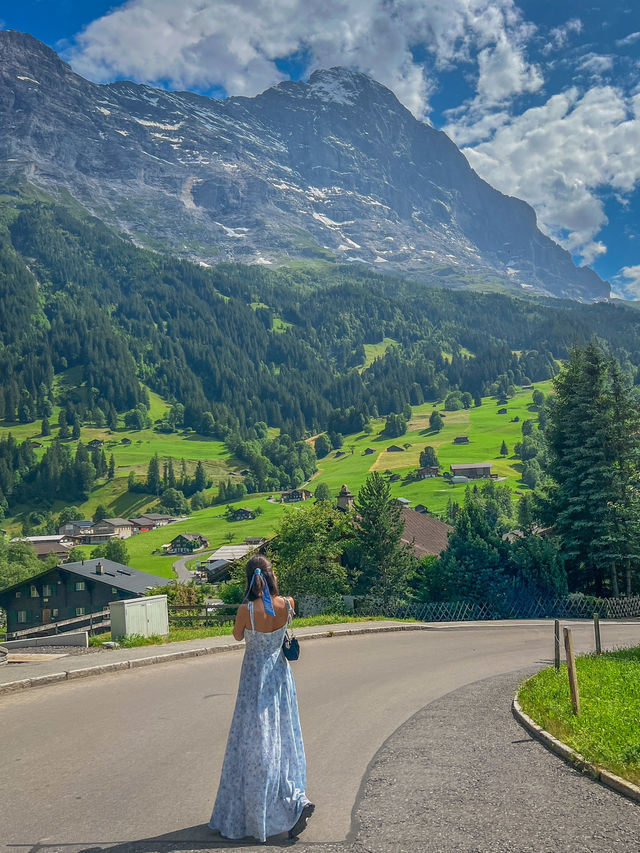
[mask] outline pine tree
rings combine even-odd
[[[505,440],[503,440],[500,451],[501,456],[507,456],[509,452]]]
[[[614,360],[606,356],[600,347],[593,343],[583,349],[574,348],[566,368],[554,379],[555,395],[549,400],[549,419],[545,433],[548,447],[548,473],[554,481],[542,506],[547,521],[554,524],[561,541],[571,588],[601,594],[607,591],[615,595],[619,591],[618,579],[620,566],[627,558],[636,561],[630,550],[629,529],[635,525],[637,513],[634,501],[628,498],[628,490],[638,470],[635,434],[640,430],[640,416],[637,405]]]
[[[168,488],[175,489],[176,487],[176,478],[173,463],[173,459],[169,458],[168,462],[167,483]]]
[[[359,520],[356,537],[358,546],[357,569],[360,573],[358,588],[359,592],[386,599],[405,594],[409,575],[413,568],[415,561],[409,549],[400,542],[404,528],[401,505],[391,499],[390,486],[378,472],[374,471],[369,476],[359,491],[355,507]]]
[[[42,418],[41,433],[42,436],[49,436],[51,433],[51,429],[49,420],[46,416]]]
[[[161,486],[159,464],[158,454],[156,452],[148,464],[147,476],[146,481],[147,491],[155,495],[159,495],[161,490]]]
[[[109,480],[114,479],[115,475],[115,460],[113,452],[109,458],[107,474]]]
[[[206,472],[202,461],[198,461],[195,472],[194,481],[194,491],[203,491],[208,485],[207,481]]]

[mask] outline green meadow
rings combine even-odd
[[[521,440],[521,424],[526,418],[537,419],[530,390],[520,391],[503,407],[493,398],[483,398],[482,406],[454,412],[445,412],[442,405],[425,404],[414,408],[406,435],[391,439],[383,434],[384,418],[371,421],[372,432],[345,436],[343,448],[318,461],[318,472],[306,486],[312,491],[321,483],[326,483],[334,495],[345,483],[355,495],[371,471],[388,472],[399,475],[401,479],[391,484],[392,495],[409,499],[413,506],[422,503],[434,514],[442,513],[449,498],[462,502],[465,484],[451,486],[441,476],[413,483],[404,478],[419,466],[419,454],[426,445],[433,446],[444,471],[453,463],[491,462],[493,471],[514,491],[527,490],[520,480],[521,463],[513,454],[514,445]],[[152,508],[158,502],[151,496],[127,491],[127,475],[133,470],[140,479],[145,476],[149,460],[156,452],[161,459],[172,457],[177,476],[183,458],[190,476],[201,459],[212,483],[207,495],[212,498],[220,481],[237,477],[241,464],[229,454],[223,442],[189,432],[165,434],[148,429],[136,431],[82,428],[82,441],[86,443],[95,438],[103,440],[107,459],[113,452],[117,476],[111,481],[98,480],[88,501],[79,507],[86,517],[91,518],[98,504],[103,504],[111,517],[132,517]],[[225,516],[225,505],[213,506],[193,513],[187,520],[133,537],[126,541],[132,566],[166,578],[173,578],[172,558],[163,555],[162,546],[182,532],[199,533],[208,538],[211,550],[225,544],[242,543],[247,536],[270,536],[284,513],[297,511],[303,504],[287,505],[271,502],[269,494],[247,496],[234,504],[263,510],[254,520],[230,523]],[[42,437],[37,422],[32,424],[0,424],[0,436],[10,431],[18,440],[33,439],[44,445],[37,452],[42,454],[57,432],[56,426],[51,437]],[[20,532],[23,512],[31,508],[20,506],[15,516],[4,521],[3,526],[12,536]],[[161,417],[168,407],[166,402],[150,391],[151,415],[154,420]],[[429,416],[434,407],[442,414],[445,426],[438,434],[429,430]],[[460,434],[469,436],[469,445],[453,445],[453,439]],[[549,381],[534,386],[546,394],[552,389]],[[499,452],[504,439],[510,454],[503,458]],[[402,453],[386,451],[389,445],[403,447]],[[51,510],[58,512],[66,505],[61,500]],[[497,415],[500,408],[507,408],[507,414]],[[373,448],[373,454],[365,454],[365,448]],[[377,346],[392,345],[390,340]],[[69,441],[72,451],[77,442]]]
[[[524,420],[538,418],[532,402],[532,390],[519,392],[502,407],[494,398],[484,398],[482,406],[454,412],[445,412],[442,405],[425,404],[414,409],[407,433],[397,438],[389,438],[383,434],[384,419],[373,421],[373,433],[346,436],[341,451],[334,451],[318,462],[319,470],[309,486],[312,490],[323,481],[335,493],[345,483],[355,495],[370,471],[389,472],[400,475],[401,479],[391,484],[393,497],[405,497],[415,505],[422,502],[432,513],[440,513],[445,509],[448,499],[462,501],[466,484],[450,485],[441,477],[415,482],[405,481],[406,476],[418,467],[420,453],[428,444],[434,447],[443,472],[452,464],[491,462],[493,471],[515,491],[528,489],[520,481],[521,462],[513,454],[514,445],[522,439],[521,426]],[[429,417],[434,408],[441,413],[445,426],[437,434],[429,429]],[[551,390],[551,381],[536,383],[535,388],[546,394]],[[456,446],[453,441],[457,435],[468,435],[470,444]],[[505,457],[501,456],[500,451],[503,439],[510,453]],[[386,451],[391,444],[403,447],[402,452]],[[374,448],[374,454],[365,454],[365,448]],[[498,415],[498,409],[507,409],[506,414]]]

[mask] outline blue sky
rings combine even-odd
[[[225,93],[253,95],[284,79],[306,77],[314,68],[343,65],[364,71],[392,89],[416,116],[449,133],[481,176],[504,192],[527,200],[536,210],[540,227],[569,250],[577,263],[588,263],[612,283],[615,292],[640,299],[640,7],[636,0],[599,2],[536,0],[241,0],[131,0],[119,2],[59,0],[0,0],[0,20],[4,27],[27,31],[56,49],[82,75],[99,82],[125,78],[217,96]]]

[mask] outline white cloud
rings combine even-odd
[[[630,45],[636,42],[640,37],[640,32],[634,32],[627,35],[627,36],[616,41],[616,46],[621,47],[625,47]]]
[[[487,118],[483,117],[477,130],[470,118],[449,125],[445,130],[456,141],[484,141],[463,150],[473,168],[487,181],[505,193],[527,200],[536,210],[540,227],[586,263],[591,263],[607,249],[596,237],[607,221],[602,194],[611,190],[624,198],[640,181],[640,97],[626,98],[622,92],[609,86],[596,86],[582,95],[576,87],[551,97],[545,103],[507,121],[501,114],[499,124],[490,139],[486,138]]]
[[[253,95],[285,78],[275,61],[304,51],[310,58],[309,70],[341,64],[360,69],[394,90],[401,101],[418,116],[426,115],[433,82],[429,68],[442,69],[462,63],[476,64],[477,93],[480,100],[495,103],[522,92],[535,90],[542,83],[538,70],[526,59],[526,44],[534,29],[524,21],[513,0],[322,0],[185,0],[130,0],[79,32],[66,57],[77,72],[102,83],[122,75],[143,82],[167,81],[171,87],[208,89],[219,85],[232,94]],[[418,47],[426,52],[426,63],[415,62],[413,50]]]
[[[614,58],[609,55],[604,55],[593,53],[588,53],[582,57],[577,66],[579,70],[585,71],[595,76],[599,76],[608,71],[612,70],[614,63]]]
[[[632,266],[624,266],[615,278],[616,283],[626,296],[637,299],[640,298],[640,264]]]
[[[543,49],[543,54],[548,54],[554,50],[559,50],[565,47],[571,35],[581,33],[583,28],[582,21],[578,18],[574,18],[569,20],[563,25],[551,29],[549,36],[549,40]]]

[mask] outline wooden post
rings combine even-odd
[[[570,688],[573,715],[580,716],[580,700],[577,676],[571,629],[564,627],[563,631],[564,637],[564,641]]]
[[[600,655],[602,652],[601,645],[601,641],[599,621],[599,617],[598,613],[594,613],[593,616],[594,626],[595,642],[595,646],[596,654]]]
[[[554,663],[556,671],[559,671],[560,667],[560,624],[559,620],[554,620]]]

